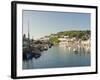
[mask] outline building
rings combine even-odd
[[[67,36],[68,37],[64,36],[63,38],[58,38],[59,42],[59,46],[62,47],[66,47],[67,46],[69,41],[69,37]]]

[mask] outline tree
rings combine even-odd
[[[59,42],[58,38],[56,37],[51,37],[50,39],[51,43],[56,44],[60,43]]]

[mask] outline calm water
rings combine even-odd
[[[63,47],[53,46],[54,47],[50,48],[46,51],[42,52],[40,57],[36,59],[34,58],[30,59],[32,60],[23,61],[23,69],[33,69],[46,68],[50,68],[65,67],[75,67],[86,66],[90,66],[91,65],[90,58],[91,58],[90,53],[85,52],[87,51],[82,50],[78,52],[74,52],[70,50],[68,50],[68,49]]]

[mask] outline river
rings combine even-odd
[[[91,56],[90,54],[92,53],[88,52],[87,52],[83,50],[81,50],[77,52],[75,52],[66,48],[57,46],[53,46],[53,47],[48,49],[47,51],[43,51],[41,54],[41,56],[37,58],[32,58],[31,60],[27,60],[23,61],[22,67],[24,68],[22,69],[35,69],[50,68],[55,68],[70,67],[77,67],[86,66],[90,66],[91,64]]]

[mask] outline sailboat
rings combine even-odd
[[[32,49],[31,45],[30,47],[31,43],[30,45],[30,39],[29,26],[29,19],[28,21],[28,35],[27,44],[28,44],[26,48],[23,52],[23,60],[29,60],[33,58],[33,57],[37,59],[38,58],[41,56],[40,51],[37,49],[36,48]]]

